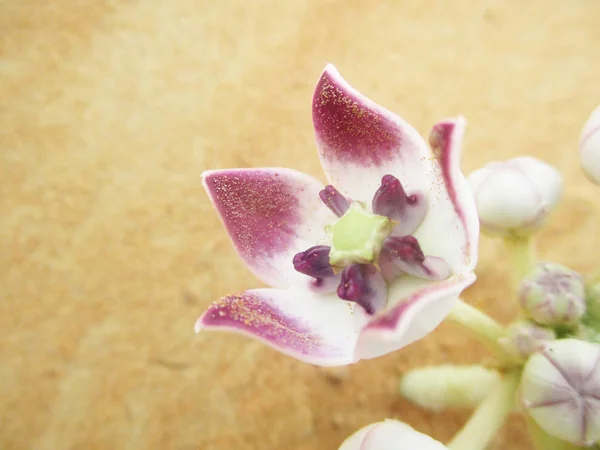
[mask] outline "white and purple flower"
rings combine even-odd
[[[443,450],[448,449],[443,444],[426,435],[415,430],[407,424],[396,420],[386,419],[386,420],[368,425],[360,429],[344,441],[338,450]]]
[[[366,98],[345,82],[333,66],[328,65],[320,78],[313,99],[313,120],[321,162],[330,184],[325,186],[308,175],[284,168],[236,169],[208,171],[203,174],[203,183],[229,234],[237,251],[253,273],[270,287],[227,296],[214,303],[198,320],[195,330],[216,329],[240,332],[257,338],[285,353],[306,362],[326,366],[344,365],[389,353],[423,337],[437,327],[451,309],[460,293],[475,280],[479,224],[473,199],[459,166],[465,119],[446,120],[434,126],[429,139],[432,151],[416,131],[400,118]]]

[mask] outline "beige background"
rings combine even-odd
[[[313,141],[310,111],[312,89],[326,62],[333,62],[347,80],[370,97],[402,115],[425,134],[436,120],[461,113],[469,119],[464,166],[467,172],[490,160],[530,152],[560,167],[568,182],[564,202],[540,238],[540,254],[586,271],[597,261],[600,191],[586,181],[578,168],[577,141],[582,124],[600,99],[600,2],[595,0],[413,1],[71,0],[0,0],[0,447],[4,449],[336,449],[343,438],[362,425],[388,417],[399,417],[440,439],[447,440],[466,418],[466,412],[430,413],[415,407],[397,396],[397,375],[408,368],[431,362],[477,361],[486,351],[446,324],[426,339],[398,353],[350,367],[346,374],[330,374],[288,358],[248,339],[220,333],[193,335],[193,322],[210,302],[222,295],[258,285],[234,253],[200,185],[199,173],[208,168],[256,166],[291,166],[322,178]],[[506,288],[508,273],[498,241],[482,240],[479,282],[466,296],[506,323],[517,310]],[[514,417],[497,442],[497,449],[528,449],[520,420]]]

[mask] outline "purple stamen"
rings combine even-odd
[[[331,185],[327,185],[324,189],[320,191],[319,195],[324,204],[335,214],[339,217],[345,214],[348,209],[350,205],[349,200],[344,197],[336,188]]]
[[[427,199],[423,194],[418,192],[408,196],[399,180],[392,175],[387,175],[383,176],[381,184],[374,196],[372,202],[372,209],[375,214],[382,215],[399,222],[394,232],[395,236],[400,234],[407,235],[411,234],[419,227],[427,212]]]
[[[441,258],[429,256],[425,256],[416,238],[411,235],[399,237],[388,237],[383,245],[378,262],[385,279],[390,281],[404,273],[420,278],[433,280],[446,279],[450,274],[450,269],[447,263]]]
[[[363,307],[366,312],[371,315],[384,307],[387,299],[387,286],[382,276],[374,265],[360,264],[351,264],[345,268],[342,273],[341,280],[337,290],[338,297],[344,300],[351,301],[356,303]]]
[[[414,236],[404,236],[402,237],[389,237],[384,243],[383,248],[391,257],[399,259],[407,264],[414,265],[421,265],[425,260],[425,256],[417,240]]]
[[[331,248],[328,246],[319,245],[310,248],[305,251],[296,254],[293,259],[293,263],[295,270],[303,274],[319,279],[327,278],[334,275],[334,271],[329,262],[329,256]]]
[[[399,220],[405,204],[410,201],[416,201],[414,198],[411,200],[407,195],[400,181],[395,177],[388,174],[383,177],[382,180],[381,185],[376,192],[373,198],[372,207],[374,213],[385,216],[393,220]]]

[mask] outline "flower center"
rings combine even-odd
[[[387,217],[371,213],[359,202],[353,202],[343,216],[332,225],[328,225],[325,229],[331,241],[331,250],[329,256],[329,263],[335,267],[344,267],[352,263],[373,263],[379,255],[384,241],[392,231],[396,223]]]
[[[327,186],[319,195],[324,204],[338,217],[337,221],[325,227],[331,246],[317,245],[295,255],[293,261],[295,270],[312,278],[310,287],[317,292],[325,294],[336,292],[339,298],[360,305],[367,314],[375,314],[386,307],[388,284],[400,276],[406,275],[433,280],[446,279],[450,273],[449,267],[443,259],[425,255],[413,234],[419,226],[427,213],[427,198],[420,192],[406,193],[400,181],[392,175],[385,175],[372,200],[372,213],[363,203],[346,198],[332,186]]]

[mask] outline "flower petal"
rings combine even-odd
[[[324,296],[315,294],[307,290],[298,288],[283,289],[258,289],[228,296],[214,303],[198,320],[195,328],[197,333],[203,329],[212,329],[238,332],[258,339],[286,354],[305,362],[323,366],[336,366],[349,364],[356,361],[354,353],[358,332],[356,319],[353,314],[354,304],[339,300],[335,295]]]
[[[314,245],[328,242],[323,227],[328,223],[332,222],[337,218],[321,202],[319,193],[323,187],[318,181],[309,176],[297,171],[281,168],[261,168],[259,169],[232,169],[209,171],[203,173],[203,184],[222,220],[238,253],[255,275],[268,285],[276,287],[288,287],[292,285],[303,285],[310,282],[310,278],[294,270],[293,259],[295,254]]]
[[[388,301],[394,305],[382,315],[378,316],[362,329],[358,342],[356,356],[360,359],[371,359],[394,351],[422,338],[436,328],[443,320],[450,311],[461,292],[475,281],[475,275],[471,272],[465,274],[453,276],[446,280],[434,283],[429,281],[412,278],[401,279],[392,285],[388,294]]]
[[[353,88],[344,80],[332,65],[328,65],[317,84],[313,99],[313,121],[320,158],[329,181],[344,194],[353,199],[370,204],[373,195],[379,187],[382,177],[387,174],[397,174],[399,166],[410,164],[430,155],[425,142],[416,130],[399,117],[368,99]],[[406,188],[408,195],[412,193],[410,182],[398,177]]]
[[[477,259],[479,232],[479,222],[473,196],[465,178],[460,170],[460,158],[462,143],[466,121],[462,118],[444,120],[435,125],[430,134],[429,141],[438,164],[435,175],[443,182],[445,192],[431,198],[430,203],[431,220],[425,220],[416,234],[420,242],[428,243],[428,247],[423,249],[426,253],[443,258],[450,266],[454,273],[459,273],[465,270],[472,270],[475,266]],[[446,206],[449,201],[450,207]]]
[[[359,430],[347,439],[343,443],[339,450],[398,450],[402,449],[411,450],[443,450],[447,448],[443,445],[429,436],[415,430],[407,424],[396,420],[387,419],[383,421],[368,425]]]
[[[433,128],[430,139],[435,158],[424,141],[414,129],[399,117],[366,98],[346,83],[332,65],[328,65],[319,80],[313,99],[313,120],[321,161],[330,182],[350,198],[368,203],[380,186],[380,181],[384,175],[393,175],[401,182],[409,196],[414,195],[422,199],[428,206],[428,212],[415,234],[420,241],[426,254],[444,259],[449,265],[453,273],[460,273],[474,268],[476,262],[479,230],[479,223],[472,194],[459,167],[462,138],[466,121],[461,118],[441,122]]]

